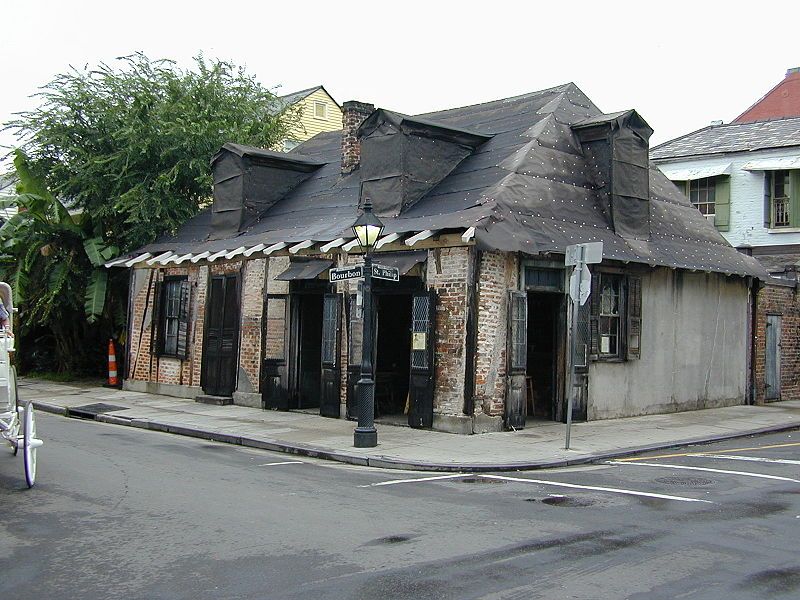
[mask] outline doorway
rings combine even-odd
[[[206,315],[203,356],[201,366],[201,385],[205,393],[212,396],[231,397],[236,385],[236,377],[238,365],[239,305],[239,274],[211,276],[209,284],[209,296],[206,305]]]
[[[559,294],[540,292],[528,293],[527,300],[528,317],[527,328],[527,349],[526,384],[527,413],[532,418],[552,421],[556,419],[558,399],[558,366],[559,346],[558,342],[559,322],[563,297]]]
[[[412,294],[380,294],[376,296],[376,311],[375,376],[375,417],[393,422],[407,424],[408,402],[410,367]]]
[[[782,319],[780,315],[767,315],[766,319],[765,378],[765,400],[771,401],[780,400],[781,394],[781,337]]]
[[[307,409],[320,407],[322,365],[321,361],[322,344],[324,288],[318,290],[298,285],[291,295],[290,373],[288,395],[288,409]],[[291,282],[293,287],[303,282]]]

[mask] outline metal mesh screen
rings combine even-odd
[[[429,332],[430,297],[426,296],[414,296],[413,300],[412,315],[412,341],[411,364],[412,368],[427,368],[429,360],[427,349],[427,336]]]
[[[591,304],[588,300],[583,306],[579,306],[577,317],[577,327],[575,344],[574,348],[573,363],[576,367],[586,367],[588,363],[590,336],[590,320]],[[591,293],[595,293],[594,289]]]
[[[323,312],[322,351],[322,362],[331,365],[336,365],[337,312],[338,304],[336,295],[327,295],[324,297]]]

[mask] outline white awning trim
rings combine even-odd
[[[264,254],[269,255],[276,251],[280,250],[284,248],[288,245],[286,242],[278,242],[264,249]]]
[[[345,243],[348,240],[345,238],[338,238],[334,240],[325,244],[320,247],[321,252],[326,253],[333,249],[338,247]]]
[[[297,254],[300,250],[312,247],[316,243],[312,240],[305,240],[290,247],[289,250],[290,254]]]
[[[412,236],[405,240],[405,244],[410,247],[412,247],[418,242],[429,238],[433,236],[436,232],[436,230],[424,230]]]
[[[121,257],[123,258],[118,258],[108,262],[104,264],[105,269],[106,268],[110,268],[123,263],[127,261],[129,257]]]
[[[475,227],[473,226],[465,230],[465,231],[461,238],[463,243],[469,243],[470,240],[474,237],[475,233]]]
[[[147,259],[153,255],[149,253],[144,253],[132,258],[123,264],[126,267],[130,267],[134,265]]]
[[[205,251],[201,253],[196,255],[192,258],[191,257],[191,262],[194,264],[198,263],[201,260],[211,255],[210,251]]]
[[[357,238],[355,238],[341,247],[347,252],[348,252],[354,249],[359,246],[359,243]]]
[[[163,266],[174,260],[178,255],[174,253],[170,253],[170,256],[167,256],[159,260],[155,261]]]
[[[152,265],[156,262],[159,262],[164,259],[167,258],[173,254],[173,252],[171,251],[167,251],[146,261],[147,266],[148,265]]]
[[[225,258],[228,259],[232,258],[244,252],[246,248],[246,246],[241,246],[225,254]]]
[[[264,249],[265,248],[265,244],[261,243],[249,248],[243,252],[244,256],[249,257],[253,254]]]
[[[193,254],[192,253],[188,253],[181,256],[175,256],[170,259],[173,262],[177,265],[182,263],[192,258]]]
[[[387,244],[399,240],[402,236],[398,233],[393,233],[385,236],[378,240],[375,246],[377,250],[378,249]]]
[[[702,167],[686,167],[684,166],[678,167],[665,164],[658,165],[658,167],[666,177],[672,181],[686,181],[731,174],[731,163]]]
[[[221,250],[221,251],[214,253],[207,257],[207,262],[213,262],[217,259],[222,257],[227,254],[228,250]]]
[[[800,169],[800,156],[792,157],[778,157],[763,159],[758,159],[748,162],[741,168],[751,171],[761,171]]]

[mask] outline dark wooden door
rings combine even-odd
[[[527,408],[526,370],[527,366],[527,292],[510,292],[508,302],[508,315],[509,319],[508,332],[508,386],[506,398],[506,423],[509,428],[519,429],[524,428],[526,422]]]
[[[361,368],[363,323],[360,306],[357,294],[353,294],[348,297],[346,319],[347,317],[348,349],[347,388],[346,404],[348,420],[357,420],[358,408],[356,404],[355,394],[356,384],[360,377]]]
[[[205,345],[203,356],[201,384],[205,392],[210,395],[230,397],[235,389],[238,357],[239,317],[239,276],[234,274],[211,277],[206,308]]]
[[[414,294],[412,298],[412,336],[410,356],[409,396],[410,406],[408,417],[408,422],[411,427],[423,428],[432,426],[433,412],[435,358],[435,312],[436,296],[434,290]]]
[[[339,321],[341,309],[341,296],[337,294],[325,294],[323,304],[322,348],[321,359],[321,395],[320,412],[322,416],[339,418],[340,414],[340,383],[341,379],[340,372]]]

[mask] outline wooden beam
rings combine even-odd
[[[264,254],[269,255],[276,251],[286,248],[288,244],[285,242],[278,242],[264,249]]]
[[[123,258],[118,258],[108,262],[104,264],[105,269],[106,268],[110,268],[126,262],[127,262],[128,258],[129,257],[121,257]]]
[[[332,249],[339,247],[348,240],[345,238],[338,238],[334,240],[325,244],[320,247],[320,251],[323,253],[327,253]]]
[[[436,230],[424,230],[412,236],[405,240],[405,244],[410,247],[412,247],[418,242],[429,238],[433,236],[436,232]]]
[[[264,249],[265,245],[261,243],[246,249],[243,254],[244,256],[249,257],[253,254]]]
[[[173,253],[172,251],[168,251],[147,260],[147,265],[152,266],[155,262],[160,261],[172,255]]]
[[[354,239],[347,243],[342,246],[342,248],[344,251],[348,252],[359,246],[358,238],[354,238]]]
[[[217,259],[222,257],[229,251],[225,250],[220,251],[210,255],[206,260],[208,261],[206,262],[213,262]]]
[[[464,234],[460,237],[465,244],[470,242],[474,237],[475,233],[475,227],[473,226],[465,230]]]
[[[385,236],[380,239],[376,242],[375,248],[378,249],[387,244],[398,240],[403,236],[398,233],[393,233]]]
[[[175,263],[176,265],[184,262],[187,260],[192,258],[193,254],[192,253],[188,253],[181,256],[176,256],[171,258],[171,261]]]
[[[225,258],[228,259],[232,258],[244,252],[246,248],[246,246],[241,246],[225,254]]]
[[[290,254],[297,254],[300,250],[312,247],[315,242],[309,239],[310,240],[305,240],[301,242],[290,247],[289,250]]]
[[[125,267],[130,267],[142,261],[143,261],[152,256],[152,254],[148,252],[149,253],[144,253],[137,256],[131,259],[124,263]]]
[[[191,257],[191,262],[194,264],[198,263],[199,261],[208,257],[211,253],[209,251],[205,251],[201,253],[196,255],[192,258]]]

